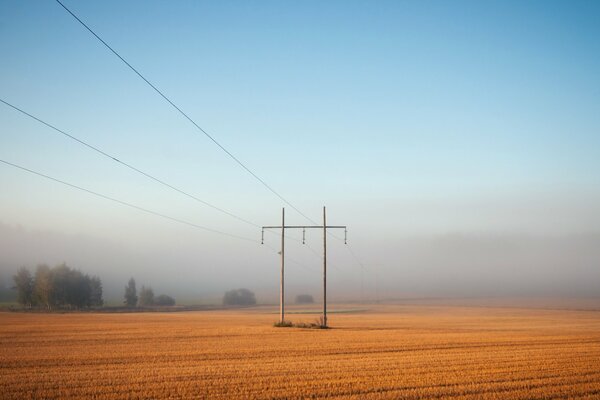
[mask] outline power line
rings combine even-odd
[[[260,226],[219,207],[209,203],[172,185],[141,170],[128,163],[121,160],[90,144],[72,135],[41,119],[6,101],[0,98],[0,102],[46,126],[59,133],[100,154],[128,168],[173,190],[207,206],[236,219],[252,226],[259,228]]]
[[[321,260],[323,260],[323,255],[317,251],[307,243],[294,237],[290,236],[287,233],[284,238],[292,240],[298,243],[302,243],[302,245],[310,250],[310,253]],[[341,272],[348,272],[344,271],[335,264],[329,262],[329,265],[335,269]],[[345,242],[344,240],[330,233],[330,231],[326,231],[328,235],[343,242]],[[270,230],[271,227],[264,227],[263,231],[272,233],[277,235],[277,233]]]
[[[0,98],[0,102],[29,117],[40,123],[65,136],[94,151],[128,168],[153,180],[169,188],[178,192],[203,204],[214,209],[255,227],[260,227],[260,226],[221,208],[213,205],[190,194],[139,169],[117,158],[94,146],[72,135],[14,105]],[[315,271],[308,268],[298,261],[290,260],[294,263],[309,271],[313,272]],[[286,235],[286,237],[297,242],[301,242],[297,239]],[[25,169],[29,172],[35,172]],[[268,231],[271,233],[276,234],[274,232]],[[319,255],[315,252],[317,256]]]
[[[7,161],[0,158],[0,162],[10,166],[30,173],[53,181],[67,186],[99,197],[108,200],[118,203],[122,205],[157,216],[196,228],[238,239],[255,243],[259,242],[256,240],[240,236],[217,230],[196,224],[160,213],[105,195],[67,182],[50,176],[27,168]],[[317,272],[313,269],[310,269],[302,263],[294,259],[290,259],[291,262],[310,272]],[[269,245],[266,246],[277,253],[276,249]]]
[[[333,263],[329,260],[327,265],[332,267],[339,272],[343,273],[350,277],[353,276],[349,274],[353,273],[347,269],[344,269],[340,267],[337,263]],[[314,248],[311,247],[307,244],[305,244],[312,254],[322,260],[323,256],[317,252]],[[352,280],[355,278],[351,278]]]
[[[347,246],[345,246],[349,252],[352,257],[361,269],[362,270],[364,270],[365,266],[352,249],[350,245],[348,245],[347,240],[340,238],[332,233],[328,231],[327,234],[331,237],[341,242],[343,241]]]
[[[147,84],[166,101],[185,118],[191,123],[203,134],[208,138],[232,159],[270,191],[285,203],[306,219],[316,224],[313,220],[308,217],[281,195],[235,156],[221,144],[216,139],[200,126],[178,106],[153,84],[95,32],[74,13],[59,0],[55,1],[61,6],[97,39]]]
[[[217,230],[183,220],[160,213],[120,200],[82,187],[50,176],[15,164],[1,159],[0,162],[13,167],[30,173],[62,184],[78,190],[86,192],[93,195],[140,211],[167,219],[182,224],[214,233],[238,239],[255,243],[259,242],[256,240]]]
[[[0,162],[1,162],[7,165],[27,172],[53,181],[67,186],[96,196],[141,211],[170,220],[176,222],[217,234],[223,235],[237,239],[251,242],[258,243],[256,240],[228,233],[203,226],[183,220],[160,213],[102,194],[64,181],[36,171],[27,168],[7,161],[0,158]],[[290,261],[306,270],[314,273],[316,271],[309,268],[300,262],[290,259]],[[277,253],[277,250],[271,246],[267,245],[267,247]]]
[[[358,264],[360,266],[361,270],[364,270],[365,268],[364,264],[361,261],[355,253],[350,246],[347,246],[348,250],[354,259]]]
[[[314,273],[320,273],[320,271],[313,269],[308,267],[302,263],[294,259],[287,256],[287,260],[299,266],[307,271]],[[279,253],[281,252],[274,247],[266,243],[261,243],[265,246],[272,250],[277,254],[281,254]]]
[[[209,203],[172,185],[135,167],[134,166],[119,159],[92,145],[41,119],[18,107],[0,98],[0,102],[44,125],[86,147],[128,168],[173,190],[207,206],[227,215],[254,227],[260,228],[259,225],[237,215],[231,212]],[[289,238],[291,239],[300,242],[294,238]],[[276,233],[268,231],[274,235]]]
[[[306,215],[281,195],[222,145],[216,139],[200,126],[188,115],[168,97],[134,67],[72,11],[59,0],[55,1],[63,8],[76,20],[98,40],[127,66],[186,119],[238,164],[249,173],[269,190],[293,209],[306,219],[315,224],[318,224]],[[156,181],[200,202],[221,212],[223,212],[237,219],[257,227],[257,225],[218,207],[214,206],[176,188],[131,166],[126,164],[111,156],[100,152],[105,155],[140,173],[141,173]],[[360,267],[364,270],[364,265],[350,248],[347,249]],[[329,232],[327,234],[341,242],[342,239]],[[49,125],[51,128],[56,129]],[[80,140],[73,138],[75,140]]]

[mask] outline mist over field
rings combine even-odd
[[[362,270],[346,253],[342,246],[333,241],[329,272],[329,291],[333,301],[361,301],[386,300],[420,297],[455,297],[526,296],[593,297],[598,295],[600,248],[600,234],[541,235],[521,234],[456,234],[401,236],[383,243],[369,242],[377,251],[367,249],[362,254],[374,262]],[[278,301],[279,259],[275,253],[262,251],[258,244],[247,254],[237,254],[221,257],[213,247],[192,243],[178,244],[174,242],[167,247],[136,247],[134,242],[121,243],[87,235],[72,235],[49,231],[40,231],[0,224],[0,268],[2,280],[6,286],[12,284],[11,277],[19,266],[27,266],[33,271],[36,265],[42,263],[53,265],[64,262],[87,273],[100,276],[104,284],[105,298],[109,303],[122,302],[123,289],[130,276],[135,277],[139,285],[151,286],[160,293],[169,293],[185,303],[219,303],[224,291],[232,288],[246,287],[256,291],[260,303],[274,303]],[[289,261],[287,268],[287,285],[289,302],[299,293],[311,293],[318,299],[321,292],[320,279],[321,261],[296,242],[288,247],[289,258],[302,261],[302,266]],[[314,249],[320,249],[316,243]]]

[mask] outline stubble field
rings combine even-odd
[[[438,398],[471,399],[600,398],[600,311],[561,311],[486,307],[394,306],[371,306],[364,312],[331,314],[332,330],[318,330],[272,327],[277,315],[269,307],[237,311],[119,314],[48,314],[0,313],[0,396],[7,399],[50,398],[87,398],[110,399],[133,398],[269,398],[290,399],[331,397],[353,399]],[[314,315],[289,315],[292,320],[313,321]]]

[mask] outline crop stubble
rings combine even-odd
[[[272,327],[275,316],[263,308],[240,311],[120,314],[50,314],[0,313],[0,397],[8,399],[45,398],[308,398],[331,397],[354,399],[429,398],[447,397],[462,399],[600,398],[600,312],[536,310],[498,308],[411,306],[374,306],[371,311],[353,314],[331,314],[330,321],[335,329],[321,330]],[[311,319],[306,315],[292,315],[293,319]]]

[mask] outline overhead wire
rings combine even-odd
[[[256,240],[218,230],[177,218],[164,214],[112,197],[62,180],[28,168],[0,159],[0,162],[13,167],[67,186],[110,201],[150,214],[182,224],[217,234],[255,243],[259,242]]]
[[[250,174],[271,192],[300,215],[312,223],[317,224],[314,220],[309,217],[300,210],[269,185],[260,177],[203,128],[177,105],[156,86],[118,52],[103,39],[99,35],[60,0],[55,0],[59,5],[87,30],[111,52],[159,95],[196,128],[216,145],[241,167]],[[194,197],[182,191],[180,192],[199,201],[208,206],[225,213],[235,218],[257,227],[259,226],[244,219]],[[180,191],[180,190],[139,170],[137,171],[160,183],[170,187],[175,190]],[[364,265],[352,250],[348,247],[349,252],[361,268],[364,269]],[[326,232],[332,237],[340,241],[345,241],[330,232]],[[112,156],[106,155],[118,162],[122,162]],[[121,163],[135,170],[137,169],[126,164]]]
[[[352,249],[351,245],[350,247],[349,245],[347,248],[350,253],[355,260],[357,262],[361,269],[365,270],[365,266]]]
[[[323,255],[317,251],[312,247],[304,240],[304,241],[291,236],[285,235],[286,239],[289,239],[302,244],[304,248],[305,247],[308,248],[311,253],[315,256],[321,260],[323,260]],[[327,263],[333,268],[341,272],[345,272],[335,264],[330,261]],[[270,228],[265,228],[264,231],[266,231],[271,232]],[[328,230],[326,234],[330,234]],[[343,239],[340,240],[344,241]]]
[[[191,198],[200,203],[252,226],[256,227],[260,226],[228,211],[207,202],[172,185],[130,164],[71,134],[12,104],[0,98],[0,102],[11,108],[80,144],[111,160],[120,164],[179,193]],[[3,160],[0,160],[6,164],[26,171],[87,192],[111,200],[116,201],[122,204],[172,220],[190,225],[189,223],[136,206],[92,191],[48,176]],[[296,264],[309,271],[316,272],[296,260],[290,259],[289,261]],[[317,257],[321,259],[324,257],[307,244],[304,245]],[[362,263],[356,257],[354,253],[350,248],[348,249],[363,269]],[[287,239],[302,243],[299,239],[286,235]],[[343,271],[332,262],[328,263],[336,270]],[[203,228],[216,233],[223,233],[204,226]],[[329,232],[327,233],[336,239],[342,240]],[[277,233],[265,228],[268,233],[277,234]],[[271,246],[266,245],[273,250],[278,251]],[[192,226],[199,227],[194,224]]]
[[[251,175],[270,191],[299,214],[313,223],[316,223],[307,216],[278,192],[269,185],[260,177],[254,172],[203,128],[151,82],[137,69],[131,64],[118,52],[103,39],[60,0],[54,0],[108,49],[158,94],[203,134],[208,138],[241,167]]]
[[[318,252],[309,245],[307,244],[304,245],[310,250],[311,254],[312,253],[317,257],[322,260],[324,259],[323,255]],[[341,272],[343,272],[336,264],[331,262],[332,261],[328,261],[327,265],[332,267],[337,270]]]
[[[207,202],[187,192],[134,166],[129,163],[124,161],[85,141],[26,111],[5,100],[0,97],[0,102],[13,109],[34,120],[95,152],[103,156],[160,184],[168,188],[186,196],[202,204],[256,228],[260,228],[259,225],[224,209]],[[295,239],[285,236],[293,240]],[[274,234],[274,232],[268,231]]]
[[[0,98],[0,102],[23,114],[57,132],[109,159],[122,165],[162,185],[188,197],[202,204],[227,215],[252,226],[256,227],[260,227],[260,226],[222,208],[209,203],[162,180],[118,158],[83,140],[78,138],[71,134],[57,127],[6,101]]]
[[[164,214],[109,196],[65,181],[48,175],[2,159],[0,159],[1,163],[32,174],[64,185],[87,193],[143,212],[195,228],[240,240],[251,242],[258,244],[257,240],[233,234],[204,226]],[[311,272],[316,272],[295,260],[289,259],[290,262],[294,263]],[[278,251],[271,246],[266,246],[270,249],[276,252]]]
[[[341,242],[344,242],[346,248],[359,267],[363,270],[365,269],[364,263],[360,260],[353,250],[352,251],[351,245],[348,244],[347,240],[347,236],[343,239],[338,237],[329,231],[327,231],[327,234],[331,237]],[[346,233],[347,235],[347,230]]]
[[[291,262],[310,272],[317,273],[321,272],[320,271],[310,268],[298,261],[293,258],[290,258],[287,254],[286,256],[286,262]],[[264,243],[264,245],[274,251],[278,254],[281,254],[280,250],[278,250],[274,247],[268,244]]]

